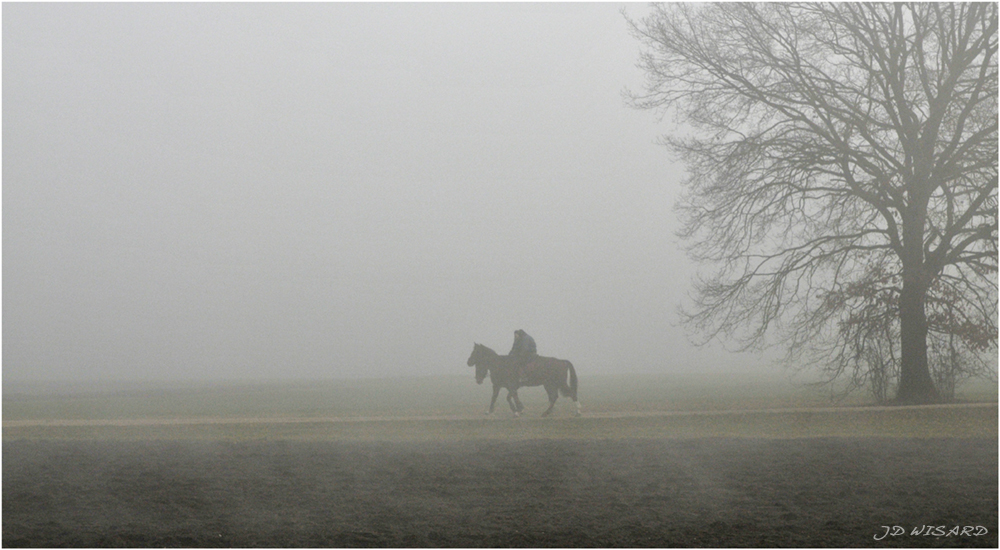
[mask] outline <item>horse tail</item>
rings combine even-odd
[[[565,361],[568,367],[569,377],[569,386],[564,385],[559,389],[563,396],[571,397],[574,401],[577,400],[578,379],[574,368],[571,362]]]

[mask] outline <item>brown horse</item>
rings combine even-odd
[[[486,346],[476,343],[467,363],[468,366],[476,366],[476,381],[481,384],[488,372],[493,386],[493,396],[487,414],[492,414],[500,388],[505,388],[509,391],[507,399],[516,417],[523,409],[517,394],[517,389],[522,386],[544,386],[549,398],[549,408],[541,414],[543,417],[550,414],[560,393],[571,398],[576,405],[576,416],[580,415],[580,404],[577,398],[578,379],[573,365],[568,361],[548,357],[534,356],[525,367],[528,377],[527,381],[518,381],[515,358],[508,355],[500,355]]]
[[[488,347],[478,344],[474,344],[474,349],[468,360],[467,365],[476,367],[476,384],[482,384],[488,374],[494,387],[489,408],[486,414],[488,415],[493,413],[498,395],[501,388],[507,388],[507,401],[516,418],[524,409],[516,393],[517,385],[509,386],[510,377],[505,374],[515,368],[514,358],[510,356],[499,356]]]

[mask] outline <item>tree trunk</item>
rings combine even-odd
[[[903,239],[902,276],[903,282],[899,300],[901,343],[901,355],[900,376],[896,399],[897,403],[914,404],[931,403],[937,401],[937,394],[929,369],[927,349],[927,337],[928,329],[925,308],[926,297],[930,282],[926,269],[923,243],[926,218],[927,193],[912,193],[911,209],[903,213]],[[922,190],[927,188],[921,180],[912,184],[913,189]]]
[[[929,370],[927,350],[927,321],[924,306],[926,290],[920,281],[913,281],[914,277],[904,277],[904,280],[899,305],[901,336],[901,358],[900,377],[896,400],[900,403],[917,404],[937,401],[937,394]]]

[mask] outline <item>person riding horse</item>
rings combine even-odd
[[[523,330],[519,329],[514,332],[515,337],[513,345],[509,355],[516,358],[515,362],[517,375],[519,381],[524,382],[527,380],[527,374],[525,370],[526,365],[532,361],[537,355],[537,350],[535,340]]]

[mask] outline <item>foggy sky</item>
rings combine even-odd
[[[744,367],[755,359],[693,348],[677,324],[676,307],[686,296],[692,269],[672,231],[678,227],[672,208],[684,172],[654,140],[670,128],[650,113],[626,108],[621,91],[642,88],[638,43],[629,35],[618,4],[25,4],[3,6],[3,380],[314,378],[471,373],[464,363],[476,341],[506,354],[519,327],[535,337],[540,354],[570,359],[580,373],[671,372]],[[641,17],[646,6],[629,4],[628,14]]]

